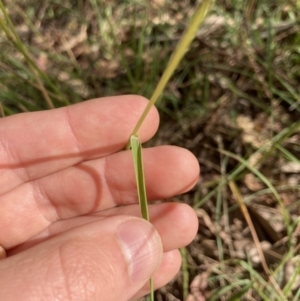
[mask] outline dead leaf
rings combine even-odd
[[[252,191],[258,191],[264,188],[264,185],[251,173],[249,173],[245,175],[244,182],[248,189]]]
[[[186,301],[206,301],[206,298],[204,294],[205,291],[208,287],[208,281],[209,273],[205,272],[203,272],[203,273],[196,276],[193,280],[190,286],[191,294],[187,297]]]
[[[300,164],[296,162],[285,162],[280,165],[280,170],[285,173],[300,173]]]
[[[104,78],[110,78],[108,79],[114,78],[116,77],[121,67],[119,61],[115,60],[100,60],[97,65],[98,65],[99,70],[100,68],[101,76]]]
[[[255,218],[256,220],[263,229],[274,242],[276,242],[282,238],[283,238],[284,234],[285,228],[284,220],[280,210],[266,206],[256,204],[252,203],[253,204],[248,205],[250,212]]]
[[[236,118],[237,126],[243,131],[242,138],[245,144],[246,143],[251,144],[253,147],[258,149],[268,142],[268,138],[267,140],[262,133],[257,131],[255,128],[255,123],[247,116],[241,115]]]
[[[165,5],[165,0],[152,0],[151,3],[153,6],[153,7],[157,7],[157,8],[161,7]]]
[[[84,25],[81,25],[80,29],[77,35],[75,36],[73,36],[68,39],[66,39],[66,42],[61,45],[58,49],[58,51],[66,51],[71,49],[78,45],[80,43],[86,40],[87,36],[87,25],[83,24]]]
[[[41,52],[38,57],[36,61],[37,65],[40,70],[45,71],[47,70],[48,62],[48,58],[46,54],[42,52]]]

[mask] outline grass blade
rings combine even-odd
[[[138,136],[136,135],[131,135],[130,140],[132,151],[134,163],[135,172],[137,187],[139,201],[142,217],[148,221],[149,221],[149,217],[147,199],[145,183],[142,156],[142,148],[141,143]]]
[[[135,174],[137,186],[138,196],[139,202],[142,218],[143,218],[148,221],[149,221],[149,214],[148,207],[146,190],[144,172],[142,154],[142,148],[141,143],[138,136],[136,135],[131,135],[130,139],[130,143],[132,151],[133,158],[134,164]],[[151,277],[150,282],[150,301],[154,301],[153,279]]]
[[[181,266],[182,273],[182,277],[183,295],[183,300],[186,300],[188,295],[189,287],[189,275],[187,257],[187,251],[185,247],[184,247],[180,249],[180,251],[182,259],[182,268]]]

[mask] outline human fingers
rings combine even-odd
[[[164,253],[166,252],[186,246],[194,239],[198,229],[198,220],[194,210],[186,204],[182,203],[161,203],[159,204],[154,204],[149,206],[149,213],[151,222],[161,238]],[[8,252],[8,256],[16,254],[44,241],[65,232],[88,223],[95,222],[101,219],[122,215],[140,217],[140,210],[139,205],[129,205],[127,206],[117,207],[101,212],[92,215],[76,217],[71,219],[58,221],[45,230],[26,242]]]
[[[163,257],[162,262],[158,270],[154,273],[152,277],[153,279],[153,285],[155,290],[164,286],[172,280],[176,275],[180,269],[181,265],[181,255],[178,249],[164,253]],[[131,299],[131,300],[135,300],[150,293],[150,285],[148,281]]]
[[[67,300],[73,301],[78,300],[83,301],[96,300],[117,301],[128,300],[140,290],[159,267],[163,255],[160,238],[152,225],[144,220],[126,216],[117,216],[86,224],[66,232],[39,244],[25,251],[0,261],[1,274],[6,276],[0,279],[0,294],[2,299],[7,301],[14,300]]]
[[[0,119],[0,194],[7,192],[25,182],[36,179],[68,167],[88,159],[97,158],[116,152],[124,147],[139,117],[147,104],[147,100],[140,96],[126,95],[128,96],[120,96],[101,98],[66,107],[48,111],[25,113]],[[139,133],[142,141],[147,140],[153,136],[157,129],[159,120],[157,111],[154,107],[147,117]]]
[[[131,151],[117,153],[102,159],[89,161],[48,176],[38,180],[29,182],[0,197],[1,208],[0,215],[0,227],[7,230],[0,232],[0,244],[8,249],[20,244],[46,229],[55,221],[104,210],[120,205],[137,203],[137,195]],[[167,198],[184,192],[193,186],[199,177],[199,166],[196,158],[189,151],[176,147],[165,146],[144,150],[145,175],[148,195],[149,199],[156,199]]]

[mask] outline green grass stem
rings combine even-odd
[[[212,0],[204,0],[197,10],[192,18],[191,22],[179,43],[170,59],[168,64],[150,100],[137,123],[131,135],[136,135],[149,112],[151,108],[155,103],[163,91],[168,82],[188,48],[197,32],[201,23],[203,22],[212,4]],[[129,149],[129,143],[126,148]]]

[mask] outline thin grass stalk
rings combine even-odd
[[[10,1],[14,6],[18,13],[23,19],[27,25],[39,38],[43,39],[43,36],[32,22],[30,19],[22,9],[14,0],[10,0]]]
[[[23,82],[37,89],[39,89],[39,85],[36,83],[22,76],[14,69],[8,66],[7,66],[1,62],[0,63],[0,67],[2,68],[6,68],[6,71],[11,73],[11,74],[17,78],[18,78]],[[63,102],[64,100],[58,95],[53,92],[49,91],[48,92],[48,93],[52,98],[57,100],[58,101]],[[5,58],[7,57],[3,56],[0,52],[0,60],[1,58]],[[11,63],[12,63],[10,59],[9,61]],[[7,59],[9,59],[8,57]],[[19,67],[18,65],[17,67]]]
[[[298,288],[297,293],[295,295],[294,299],[291,301],[296,301],[300,300],[300,288]]]
[[[48,106],[51,109],[55,108],[53,103],[46,90],[41,80],[37,71],[37,67],[30,55],[25,48],[22,43],[11,21],[1,0],[0,1],[0,7],[2,11],[6,21],[9,24],[11,32],[8,30],[3,21],[1,17],[0,20],[0,26],[3,30],[7,36],[7,37],[23,55],[27,61],[28,65],[32,72],[36,80],[39,89],[43,95]]]
[[[185,247],[184,247],[180,249],[180,251],[182,259],[182,266],[181,264],[182,275],[183,299],[184,300],[186,300],[187,296],[188,296],[189,280],[188,266],[187,257],[187,251]]]
[[[149,112],[151,108],[155,103],[163,91],[168,82],[188,48],[197,32],[201,23],[203,22],[209,10],[212,5],[213,0],[204,0],[202,4],[198,7],[192,18],[191,22],[184,34],[182,39],[181,39],[169,61],[165,70],[150,100],[137,123],[131,135],[136,135],[144,121]],[[126,150],[130,148],[130,142],[127,142]]]
[[[242,196],[237,186],[234,181],[229,181],[229,186],[235,198],[239,205],[243,215],[248,225],[255,245],[259,256],[261,261],[261,263],[265,272],[269,278],[270,281],[273,285],[279,295],[282,299],[283,300],[287,300],[284,294],[275,280],[272,274],[269,269],[260,243],[256,232],[250,216],[246,206],[244,203]]]
[[[298,266],[295,270],[292,276],[287,283],[283,289],[283,291],[288,297],[290,294],[290,293],[292,290],[294,284],[297,279],[298,276],[299,278],[300,272],[300,266]]]
[[[297,158],[290,152],[286,149],[280,145],[276,145],[276,148],[290,161],[295,163],[300,164],[300,162],[298,158]]]
[[[267,301],[274,300],[272,298],[274,294],[275,293],[276,293],[275,297],[278,301],[282,301],[281,297],[277,294],[277,291],[274,292],[273,287],[268,283],[265,280],[258,272],[254,270],[252,266],[250,266],[247,262],[240,260],[241,261],[237,261],[237,265],[241,266],[242,267],[249,272],[251,277],[251,281],[253,282],[253,287],[263,300]],[[262,291],[262,288],[267,290],[268,297],[263,291]]]
[[[229,292],[234,288],[240,288],[240,286],[242,286],[249,285],[250,281],[247,279],[244,279],[236,281],[235,282],[230,284],[230,285],[222,287],[221,289],[216,290],[216,293],[212,295],[214,296],[210,298],[209,301],[215,301],[220,300],[221,297],[225,295],[225,294]]]

